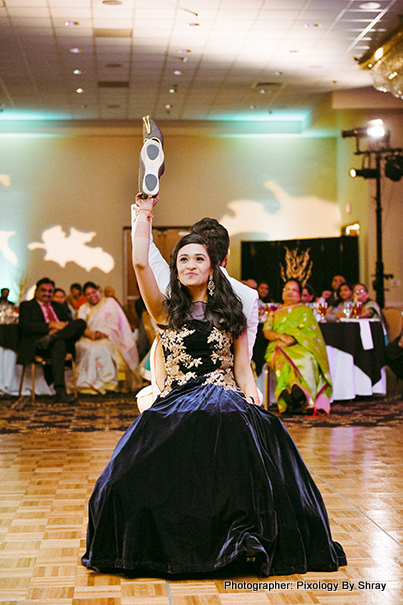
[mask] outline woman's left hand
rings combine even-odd
[[[295,344],[296,342],[296,340],[292,336],[285,334],[281,334],[279,337],[279,339],[280,343],[284,346],[291,346]]]

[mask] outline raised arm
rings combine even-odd
[[[152,210],[159,198],[149,198],[144,200],[139,193],[136,197],[137,211],[137,216],[135,220],[132,219],[132,255],[133,267],[135,272],[141,295],[150,314],[157,323],[165,323],[166,317],[163,302],[164,297],[161,293],[154,275],[149,263],[150,231],[150,227],[152,215]]]
[[[164,296],[168,293],[168,289],[170,278],[170,270],[168,264],[153,241],[152,232],[152,221],[150,221],[150,235],[149,258],[149,263],[157,282],[159,289]],[[138,218],[138,214],[135,214],[134,221],[132,224],[132,235],[135,231],[134,226],[135,228]],[[156,204],[159,198],[158,194],[154,198]],[[137,208],[137,203],[134,207]]]

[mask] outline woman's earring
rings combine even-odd
[[[207,285],[207,289],[210,296],[213,296],[215,288],[215,286],[212,275],[210,274]]]

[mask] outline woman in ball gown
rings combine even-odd
[[[164,388],[152,406],[141,414],[121,438],[106,468],[98,480],[90,500],[86,552],[82,559],[83,566],[103,572],[170,577],[180,576],[193,577],[250,572],[264,576],[303,573],[307,571],[335,571],[347,561],[342,547],[332,539],[327,513],[321,496],[288,432],[277,417],[257,405],[258,397],[249,362],[245,320],[241,304],[217,263],[214,252],[199,234],[189,234],[177,243],[171,257],[170,295],[164,301],[148,263],[148,251],[153,201],[136,197],[140,208],[133,240],[133,261],[141,294],[151,315],[159,326],[167,374]]]

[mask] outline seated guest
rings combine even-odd
[[[83,333],[87,325],[82,319],[72,320],[65,307],[59,303],[52,300],[54,289],[54,282],[46,277],[37,282],[34,299],[20,304],[19,323],[21,338],[19,346],[17,363],[24,365],[31,363],[37,353],[51,359],[50,370],[45,365],[45,377],[49,385],[53,382],[56,393],[55,402],[69,403],[74,401],[74,396],[66,394],[64,372],[66,353],[74,354],[75,350],[74,345]]]
[[[265,282],[260,282],[257,288],[259,298],[258,299],[258,306],[259,322],[262,323],[265,321],[266,315],[265,311],[266,309],[266,303],[271,302],[269,296],[269,285]]]
[[[340,285],[346,282],[345,278],[341,275],[335,275],[332,280],[331,286],[331,290],[324,290],[322,293],[322,298],[326,301],[329,306],[333,306],[339,303],[338,296],[337,292]]]
[[[2,288],[0,292],[1,296],[0,297],[0,307],[1,305],[5,306],[4,305],[13,307],[15,304],[15,303],[9,300],[8,297],[10,293],[10,292],[9,288]]]
[[[83,290],[87,302],[78,309],[78,317],[86,321],[87,327],[82,337],[77,344],[77,387],[80,392],[89,393],[102,393],[118,390],[119,382],[129,383],[129,388],[135,387],[133,373],[138,364],[138,353],[133,333],[126,317],[120,305],[111,297],[101,298],[99,287],[92,282],[86,282]]]
[[[77,316],[77,312],[81,305],[86,303],[86,299],[82,292],[82,286],[78,283],[73,283],[70,287],[70,293],[66,299],[68,304],[71,309],[72,314],[75,318]]]
[[[121,305],[115,294],[115,290],[112,286],[108,285],[109,286],[105,286],[104,291],[104,296],[108,298],[108,297],[113,298],[121,307]]]
[[[61,288],[55,288],[52,300],[59,303],[63,305],[71,316],[71,311],[67,303],[65,291]]]
[[[354,303],[361,303],[361,307],[357,315],[361,318],[376,318],[382,321],[382,314],[380,308],[376,302],[370,298],[367,288],[364,284],[359,283],[354,286],[353,291],[353,297]]]
[[[342,318],[346,316],[343,310],[345,303],[349,302],[353,303],[353,291],[352,287],[349,283],[345,282],[338,287],[337,292],[337,297],[339,302],[333,306],[328,307],[326,314],[326,321],[334,321]]]
[[[318,414],[329,413],[332,390],[331,380],[325,344],[318,324],[311,309],[300,302],[302,288],[300,283],[293,279],[289,279],[285,283],[282,295],[283,303],[276,311],[269,314],[263,328],[264,334],[270,342],[265,355],[267,361],[275,372],[277,383],[275,393],[280,414],[286,411],[291,412],[309,414]]]
[[[310,284],[307,284],[302,288],[301,301],[303,304],[307,304],[314,301],[315,297],[314,289],[313,288]]]

